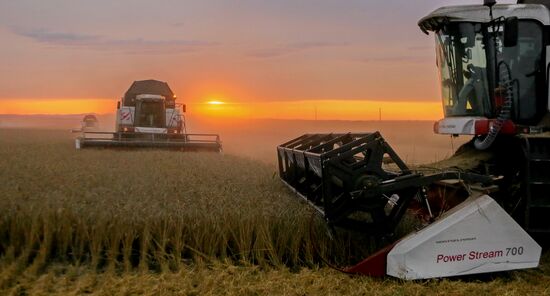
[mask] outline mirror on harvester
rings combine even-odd
[[[496,0],[484,0],[484,6],[491,7],[495,5],[496,4]]]
[[[504,24],[504,38],[503,43],[505,47],[513,47],[517,45],[518,37],[518,18],[516,17],[509,17],[505,19]]]

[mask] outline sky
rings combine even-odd
[[[373,119],[378,118],[380,108],[385,119],[435,119],[441,116],[433,36],[424,35],[416,26],[417,20],[440,6],[460,4],[481,4],[482,0],[374,0],[233,0],[157,0],[48,0],[0,0],[0,110],[0,114],[24,114],[113,113],[117,101],[134,80],[156,79],[168,82],[182,103],[187,103],[189,111],[212,116],[232,116],[268,118]],[[223,101],[224,105],[209,105],[207,101]]]

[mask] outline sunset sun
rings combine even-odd
[[[207,104],[212,105],[222,105],[226,104],[226,102],[219,100],[210,100],[212,101],[208,101]]]

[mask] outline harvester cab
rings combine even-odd
[[[184,122],[183,112],[186,106],[176,104],[176,96],[169,87],[167,83],[153,80],[146,80],[144,81],[135,81],[121,99],[117,106],[117,132],[121,132],[126,136],[136,136],[142,133],[169,134],[185,134],[183,122]]]
[[[419,21],[420,28],[427,34],[434,32],[436,43],[436,53],[442,93],[444,118],[434,124],[434,131],[439,134],[468,135],[479,137],[475,142],[477,149],[488,149],[498,134],[514,135],[544,132],[550,128],[548,119],[549,105],[547,72],[549,61],[547,55],[547,47],[550,43],[547,36],[550,31],[550,1],[523,1],[519,4],[494,5],[494,1],[485,1],[487,5],[456,6],[437,9]]]
[[[339,268],[345,272],[376,276],[389,275],[405,279],[423,279],[538,267],[542,248],[534,238],[546,240],[550,234],[550,131],[548,70],[550,63],[548,54],[550,26],[550,1],[521,1],[517,4],[496,5],[495,1],[487,0],[482,4],[439,8],[419,21],[420,29],[425,33],[434,32],[436,43],[436,59],[440,78],[444,118],[435,123],[434,132],[440,134],[472,136],[472,141],[464,145],[449,159],[424,167],[408,167],[378,132],[338,134],[306,134],[278,146],[279,173],[282,181],[313,208],[323,218],[331,232],[357,233],[356,238],[369,237],[363,244],[369,244],[374,239],[383,248],[358,263]],[[399,225],[406,224],[407,216],[419,221],[420,229],[403,236],[397,236]],[[333,233],[327,237],[339,237]]]
[[[154,80],[145,80],[134,82],[117,104],[115,133],[109,132],[83,132],[82,136],[76,139],[76,149],[91,147],[117,147],[162,148],[191,151],[213,151],[220,152],[222,148],[219,134],[193,134],[187,133],[186,129],[184,113],[186,109],[185,105],[176,103],[176,96],[166,82]]]
[[[157,95],[151,95],[145,94],[136,96],[135,103],[135,120],[134,129],[140,132],[140,129],[147,128],[151,132],[164,133],[166,128],[173,128],[172,133],[182,132],[181,130],[175,129],[174,123],[182,119],[178,109],[167,110],[171,111],[169,115],[175,117],[167,123],[166,120],[166,115],[167,111],[166,106],[166,101],[165,97]]]

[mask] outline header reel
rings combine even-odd
[[[378,132],[370,133],[326,134],[306,134],[283,144],[277,147],[280,177],[282,181],[313,207],[330,225],[364,233],[380,238],[391,237],[413,199],[417,198],[431,212],[427,196],[426,186],[441,180],[457,179],[469,183],[491,184],[492,177],[450,170],[427,175],[411,170],[407,166]]]

